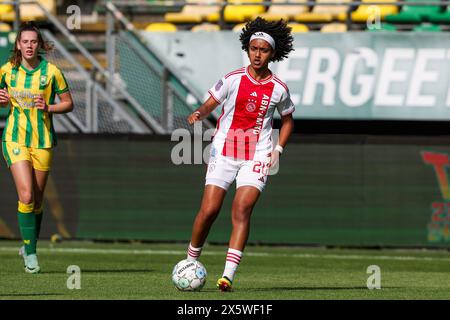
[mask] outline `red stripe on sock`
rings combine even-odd
[[[239,265],[240,261],[232,258],[227,257],[226,261],[229,261],[235,263]]]
[[[241,258],[242,257],[238,255],[230,252],[228,252],[227,257],[232,257],[240,260]]]
[[[188,252],[188,255],[192,257],[199,257],[200,255],[200,253],[196,253]]]

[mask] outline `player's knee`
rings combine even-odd
[[[31,204],[33,201],[33,192],[30,190],[23,190],[19,192],[19,201],[24,204]]]
[[[247,206],[238,206],[234,208],[232,214],[232,220],[233,224],[244,224],[249,222],[251,213],[251,207]]]
[[[214,220],[218,214],[219,210],[217,208],[213,207],[204,207],[203,209],[202,207],[199,213],[202,219],[205,220]]]

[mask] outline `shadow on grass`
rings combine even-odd
[[[0,297],[31,297],[48,296],[60,296],[65,294],[59,293],[36,293],[24,294],[20,294],[16,293],[18,294],[0,294]]]
[[[358,287],[278,287],[256,288],[244,288],[240,287],[233,291],[229,293],[224,294],[231,294],[234,292],[245,293],[252,292],[287,291],[318,291],[323,290],[334,291],[349,290],[353,290],[368,291],[369,289],[363,286]],[[218,289],[212,288],[204,288],[200,291],[204,293],[218,292]],[[382,289],[399,289],[402,287],[382,287]],[[189,291],[185,292],[188,293],[192,293]],[[198,292],[191,292],[195,294]],[[374,292],[379,290],[373,290]]]
[[[154,272],[154,270],[148,269],[82,269],[81,267],[81,274],[86,273],[138,273],[145,273]],[[67,272],[63,270],[59,271],[60,270],[51,270],[49,271],[44,271],[39,273],[42,274],[67,274]]]
[[[298,291],[315,291],[326,290],[330,291],[341,290],[370,290],[365,286],[358,286],[356,287],[278,287],[256,288],[243,288],[240,290],[245,291]],[[401,287],[382,287],[382,289],[398,289]]]

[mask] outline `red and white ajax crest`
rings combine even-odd
[[[246,110],[249,112],[252,112],[256,110],[256,106],[255,103],[251,102],[248,102],[246,106]]]

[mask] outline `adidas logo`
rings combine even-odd
[[[256,92],[255,91],[249,95],[252,95],[250,96],[257,97],[258,96]]]
[[[264,183],[264,176],[263,176],[258,179],[258,180]]]

